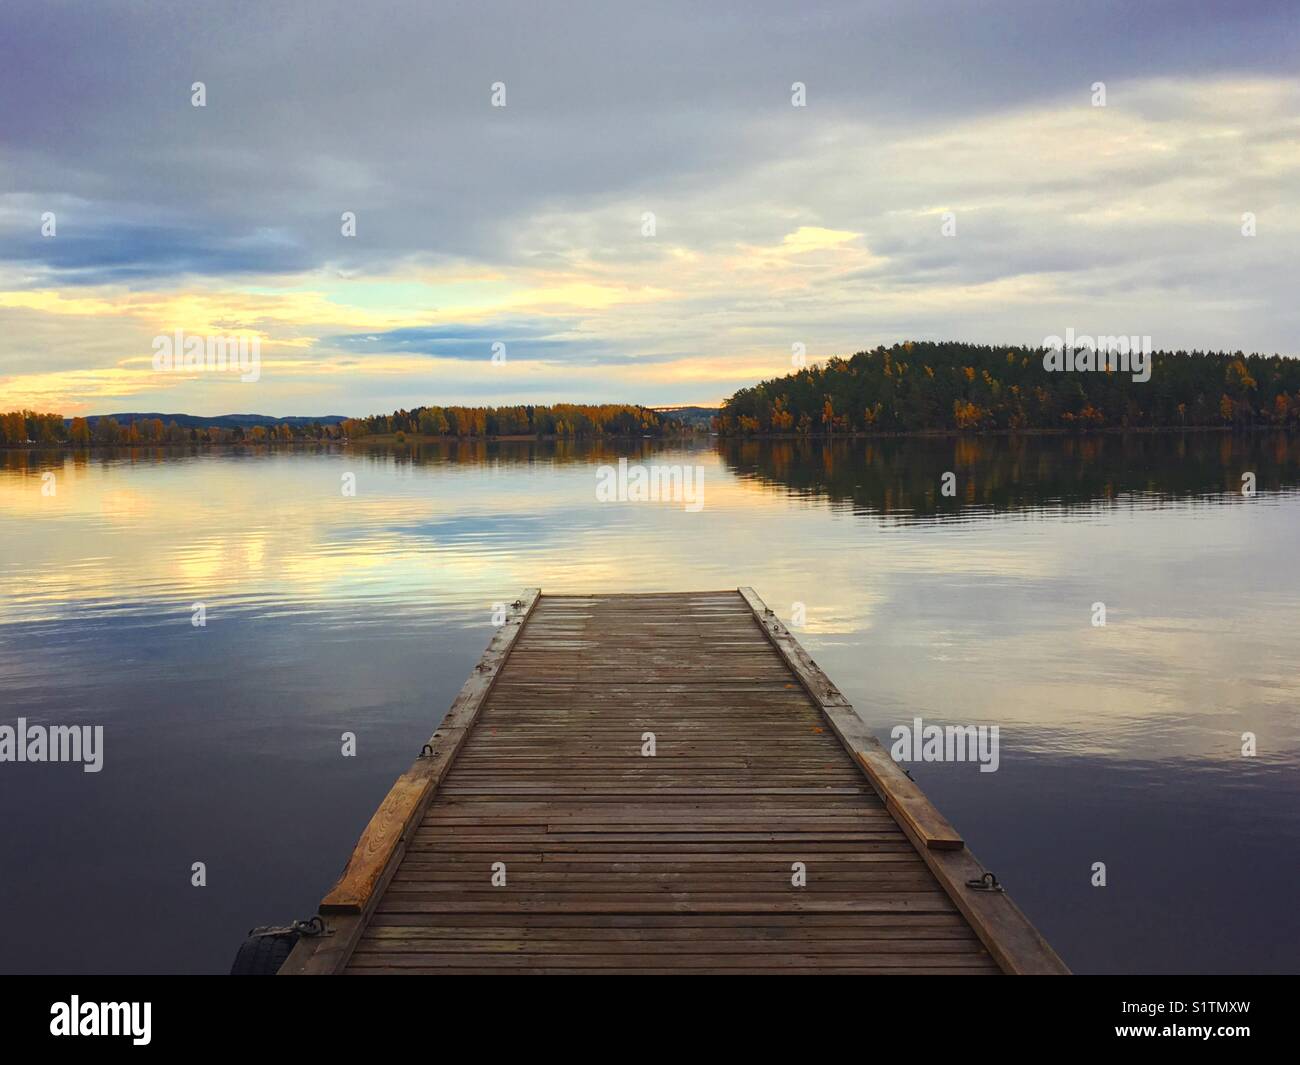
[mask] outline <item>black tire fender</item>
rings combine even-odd
[[[230,971],[231,975],[276,975],[301,936],[297,931],[256,935],[256,929],[240,947]]]

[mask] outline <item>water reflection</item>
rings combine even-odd
[[[723,442],[719,447],[729,469],[739,476],[795,494],[816,495],[861,512],[894,517],[900,520],[973,516],[971,507],[997,512],[1054,506],[1069,507],[1124,500],[1128,505],[1155,506],[1164,501],[1213,496],[1242,498],[1242,473],[1254,473],[1256,491],[1294,491],[1300,484],[1300,439],[1281,432],[1238,435],[1227,433],[1152,433],[1075,436],[946,437],[867,440],[744,440]],[[956,496],[946,497],[940,491],[941,477],[951,470],[955,475]]]
[[[882,738],[903,720],[1000,725],[1001,770],[980,776],[970,766],[926,764],[912,771],[1072,965],[1081,970],[1289,970],[1297,935],[1288,856],[1300,837],[1300,689],[1298,444],[1282,435],[1159,434],[1128,436],[762,442],[484,443],[0,453],[0,701],[4,719],[105,724],[105,771],[92,775],[33,766],[0,765],[0,803],[8,811],[0,845],[22,860],[0,872],[0,906],[31,918],[0,933],[0,968],[16,971],[220,970],[248,926],[310,913],[377,802],[445,709],[489,637],[492,605],[534,585],[552,591],[699,589],[752,585],[787,622],[797,602],[807,609],[800,637]],[[705,507],[597,503],[595,469],[620,457],[704,466]],[[1091,861],[1109,861],[1113,886],[1100,893],[1086,886]],[[206,891],[189,888],[189,863],[203,859],[212,871]],[[339,758],[342,731],[358,733],[359,757]],[[939,477],[956,472],[958,499],[939,496]],[[1256,733],[1260,754],[1242,759],[1241,735]],[[1095,601],[1108,604],[1107,627],[1089,624]],[[1258,495],[1241,496],[1243,471],[1256,473]],[[208,625],[191,626],[194,603],[205,603]],[[343,474],[356,475],[356,497],[341,494]],[[1187,937],[1188,921],[1217,934]]]

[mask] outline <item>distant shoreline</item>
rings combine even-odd
[[[308,445],[343,447],[373,444],[396,446],[433,443],[459,443],[536,442],[547,441],[596,442],[659,440],[685,440],[707,438],[709,434],[702,432],[665,435],[609,435],[575,436],[555,434],[524,434],[467,436],[406,434],[400,441],[395,433],[342,439],[314,438],[306,437],[283,440],[176,441],[125,443],[94,442],[79,444],[67,442],[16,444],[0,443],[0,451],[75,451],[184,448],[285,447]]]
[[[239,447],[284,448],[307,445],[342,448],[371,445],[399,447],[415,444],[455,444],[541,442],[636,442],[648,440],[667,442],[699,441],[738,442],[781,441],[814,441],[827,442],[855,440],[1021,437],[1077,437],[1172,434],[1177,433],[1225,433],[1229,434],[1296,433],[1296,427],[1258,425],[1254,426],[1168,426],[960,430],[956,429],[915,430],[885,432],[733,433],[701,432],[654,436],[525,434],[462,437],[446,435],[432,436],[408,434],[400,441],[395,433],[338,440],[322,439],[207,441],[72,444],[65,442],[46,444],[0,444],[0,452],[150,450],[185,448],[222,449]]]

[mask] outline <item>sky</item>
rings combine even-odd
[[[124,411],[358,416],[435,403],[624,402],[714,405],[740,387],[789,372],[797,349],[813,361],[911,338],[1033,345],[1066,333],[1150,336],[1155,349],[1224,349],[1300,355],[1300,10],[1294,2],[984,2],[510,3],[64,2],[7,0],[0,7],[0,407],[96,415]],[[155,367],[156,337],[255,337],[259,374]]]

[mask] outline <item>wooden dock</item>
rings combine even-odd
[[[1065,973],[1066,967],[1004,892],[993,889],[961,839],[868,731],[844,697],[751,589],[736,591],[638,595],[544,596],[534,590],[517,602],[437,731],[373,816],[339,881],[320,904],[328,933],[300,940],[280,973],[912,973],[939,974]]]

